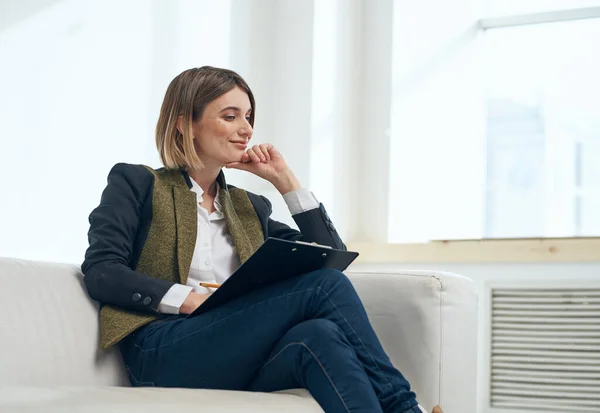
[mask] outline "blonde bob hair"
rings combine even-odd
[[[255,102],[253,94],[247,84],[241,76],[231,70],[206,66],[195,68],[184,71],[172,80],[167,89],[161,108],[156,128],[156,144],[162,163],[166,169],[201,169],[205,167],[194,149],[192,123],[201,120],[205,108],[207,104],[237,86],[248,94],[252,109],[250,117],[250,124],[254,127],[255,111]],[[181,128],[183,133],[178,130],[177,125],[179,115],[183,116]]]

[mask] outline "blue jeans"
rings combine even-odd
[[[306,388],[327,413],[344,412],[385,413],[420,413],[415,396],[408,382],[392,364],[381,345],[368,319],[361,301],[349,280],[343,273],[333,270],[321,270],[290,279],[262,288],[198,316],[176,315],[166,319],[153,322],[130,335],[119,345],[133,385],[258,391],[267,392],[295,388]]]

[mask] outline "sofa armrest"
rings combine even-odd
[[[393,363],[408,379],[417,395],[420,404],[429,409],[440,403],[445,413],[476,412],[477,334],[478,297],[474,283],[466,277],[450,273],[431,271],[400,271],[347,271],[347,275],[352,282],[363,302],[374,328]]]

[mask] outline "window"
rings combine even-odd
[[[490,1],[486,8],[488,20],[472,16],[473,2],[465,0],[447,6],[436,0],[429,0],[416,10],[398,1],[394,3],[393,81],[390,154],[389,242],[418,242],[441,239],[522,238],[600,236],[600,107],[599,56],[594,51],[600,35],[600,6],[600,1]],[[440,11],[430,20],[430,10],[439,3]]]

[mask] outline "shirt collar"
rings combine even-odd
[[[226,191],[228,190],[228,186],[225,179],[225,176],[222,169],[221,169],[216,179],[216,180],[220,187]],[[189,188],[191,189],[192,185],[192,181],[191,177],[185,168],[180,168],[179,171],[181,172],[188,187]]]
[[[200,185],[190,176],[189,177],[192,187],[189,189],[197,194],[197,202],[199,203],[203,201],[203,197],[204,191]],[[219,199],[220,188],[220,184],[217,180],[216,190],[216,194],[214,202],[215,209],[218,213],[222,214],[222,206]]]

